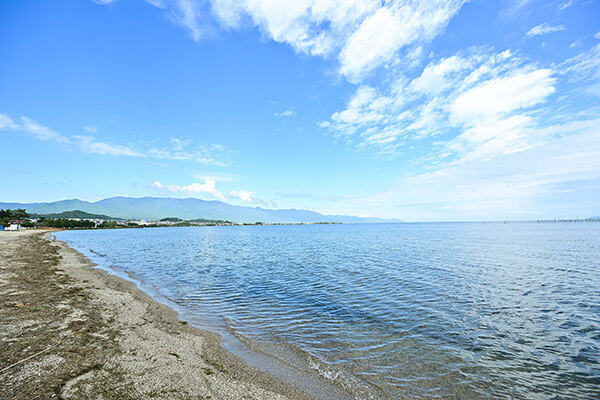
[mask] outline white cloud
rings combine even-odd
[[[169,142],[174,150],[180,151],[184,151],[185,149],[190,147],[192,141],[191,139],[171,137],[169,140]]]
[[[206,194],[215,198],[222,200],[226,200],[225,196],[219,191],[215,187],[216,181],[205,181],[204,183],[200,183],[196,182],[189,185],[164,185],[157,181],[150,185],[156,189],[161,191],[165,191],[173,193],[194,194]]]
[[[512,7],[514,7],[516,9],[520,9],[524,7],[533,0],[512,0]]]
[[[475,219],[482,220],[514,218],[530,219],[539,216],[543,218],[560,216],[573,218],[572,211],[581,207],[594,207],[594,200],[579,196],[577,201],[582,204],[571,204],[565,209],[558,208],[552,203],[557,197],[577,188],[588,188],[596,186],[600,183],[600,136],[600,118],[556,124],[546,128],[536,128],[532,134],[545,137],[535,146],[491,159],[483,152],[473,153],[467,151],[461,159],[435,168],[428,172],[402,177],[395,188],[360,199],[356,204],[356,209],[369,210],[368,204],[386,204],[391,215],[403,215],[410,220],[438,220]]]
[[[548,95],[552,94],[555,90],[553,86],[556,80],[552,76],[552,72],[548,69],[538,69],[532,71],[518,72],[506,77],[491,79],[459,95],[452,103],[449,108],[451,120],[466,123],[480,118],[488,119],[497,117],[519,109],[530,107],[544,101]]]
[[[28,133],[38,139],[43,140],[51,140],[64,141],[64,137],[58,133],[44,126],[29,118],[25,117],[21,117],[21,124],[18,128]]]
[[[301,0],[290,2],[267,0],[166,0],[148,0],[152,4],[162,7],[198,41],[204,36],[212,23],[209,12],[224,29],[257,28],[265,39],[288,45],[298,52],[338,60],[340,73],[352,82],[360,83],[344,107],[320,123],[321,127],[345,142],[355,144],[358,150],[397,155],[407,146],[422,146],[426,155],[415,163],[429,172],[401,177],[401,187],[362,199],[362,205],[392,204],[402,199],[399,209],[424,209],[422,204],[434,204],[431,210],[460,210],[468,215],[490,216],[489,211],[527,210],[528,204],[540,196],[561,191],[566,182],[600,180],[599,127],[598,109],[587,103],[600,93],[600,45],[561,63],[543,64],[507,50],[499,53],[490,48],[470,49],[448,57],[430,56],[429,64],[422,68],[420,62],[427,57],[426,44],[439,35],[465,1],[417,0],[387,1]],[[165,146],[143,152],[153,158],[180,160],[198,159],[207,164],[221,165],[228,152],[209,146],[198,149],[177,139]],[[217,181],[206,174],[204,182],[185,186],[156,184],[155,188],[182,193],[210,193]],[[542,23],[525,33],[528,38],[564,30],[565,26]],[[362,81],[380,67],[390,68],[382,79]],[[230,197],[251,199],[254,193],[240,190],[229,192]],[[525,6],[531,0],[513,0],[515,10]],[[563,10],[572,4],[568,1],[553,5]],[[0,119],[0,125],[12,126],[15,121]],[[579,91],[586,91],[584,99],[574,96]],[[43,136],[43,130],[29,129]],[[585,111],[575,114],[574,108]]]
[[[390,2],[367,17],[346,41],[340,55],[340,72],[354,81],[360,80],[364,75],[380,65],[391,60],[398,50],[410,44],[430,41],[442,31],[450,20],[460,9],[464,1],[431,1]]]
[[[138,152],[127,146],[107,143],[99,140],[92,136],[75,135],[69,137],[61,134],[41,124],[30,118],[23,116],[20,123],[17,123],[8,116],[4,114],[0,114],[0,129],[8,129],[25,132],[37,139],[45,141],[52,141],[64,144],[70,146],[75,146],[85,153],[119,156],[144,157],[142,153]]]
[[[548,96],[554,93],[556,80],[549,69],[537,69],[532,71],[522,70],[514,71],[508,76],[490,79],[462,93],[448,105],[449,121],[463,130],[458,136],[447,142],[444,151],[456,152],[462,162],[474,158],[488,161],[498,156],[520,152],[538,146],[547,139],[537,127],[537,121],[527,112],[530,108],[545,102]]]
[[[432,61],[415,79],[391,83],[386,87],[377,89],[360,87],[348,102],[345,110],[336,112],[322,125],[336,136],[341,132],[357,143],[357,148],[401,152],[403,146],[413,145],[424,138],[418,131],[446,134],[434,143],[432,152],[416,162],[423,172],[399,177],[398,185],[386,191],[346,202],[349,212],[370,212],[380,214],[377,208],[384,204],[389,216],[401,216],[414,220],[489,219],[571,216],[574,209],[594,210],[598,204],[582,195],[569,195],[570,190],[597,194],[600,181],[600,108],[593,96],[598,97],[600,77],[600,44],[558,64],[542,67],[509,52],[491,54],[485,51],[456,55],[450,58]],[[365,118],[339,119],[340,114],[362,115],[369,105],[385,97],[385,106],[368,122]],[[564,206],[568,197],[569,207]]]
[[[464,132],[464,137],[451,143],[454,147],[443,150],[449,155],[471,143],[470,138],[482,138],[485,132],[496,139],[486,144],[489,157],[494,153],[522,150],[523,146],[515,144],[526,126],[533,119],[528,114],[547,101],[548,97],[554,93],[557,79],[552,70],[526,63],[509,51],[493,53],[483,50],[473,50],[467,54],[460,53],[453,56],[431,61],[413,80],[403,79],[393,81],[383,90],[364,85],[359,86],[344,110],[333,113],[328,121],[323,121],[319,125],[337,137],[343,137],[357,144],[357,148],[363,151],[374,149],[377,154],[389,156],[400,153],[403,147],[418,140],[438,134],[452,132],[455,137]]]
[[[89,136],[73,136],[74,141],[80,150],[86,153],[95,154],[118,156],[141,157],[146,157],[141,153],[127,146],[112,144],[100,141],[93,137]]]
[[[455,84],[457,79],[461,77],[460,72],[470,68],[471,66],[471,61],[461,57],[456,56],[452,56],[441,60],[437,63],[432,63],[425,67],[420,77],[413,80],[410,85],[410,89],[417,92],[435,94],[440,93],[444,91]]]
[[[0,113],[0,130],[16,129],[17,125],[11,117],[5,114]]]
[[[234,174],[219,172],[204,172],[200,173],[196,173],[193,178],[205,181],[209,180],[217,182],[229,182],[236,181],[239,177],[238,175]]]
[[[571,43],[569,47],[572,48],[581,47],[582,45],[583,44],[581,39],[579,39]]]
[[[89,133],[97,133],[98,129],[97,127],[91,126],[85,126],[83,127],[84,131],[85,131]]]
[[[90,135],[81,135],[65,136],[45,126],[30,118],[22,116],[18,122],[5,114],[0,114],[0,130],[9,130],[25,132],[35,138],[44,141],[52,141],[69,146],[75,146],[85,153],[106,155],[161,159],[180,161],[189,161],[207,165],[222,166],[231,166],[229,155],[232,151],[225,146],[217,144],[201,145],[193,145],[191,139],[173,138],[169,139],[169,145],[161,147],[150,147],[146,144],[140,143],[134,146],[132,145],[112,144]]]
[[[170,146],[166,147],[157,147],[146,150],[146,154],[151,158],[172,160],[179,161],[193,161],[201,164],[225,167],[231,165],[228,154],[232,151],[224,146],[216,144],[191,146],[191,140],[185,140],[174,138],[170,138]]]
[[[348,106],[345,110],[332,114],[330,123],[323,125],[326,127],[330,127],[335,135],[353,135],[359,128],[366,127],[376,124],[386,122],[386,116],[385,112],[393,100],[389,97],[381,96],[375,88],[368,86],[360,86],[348,102]]]
[[[600,45],[599,43],[586,51],[584,51],[577,55],[564,61],[563,63],[559,64],[557,71],[571,81],[580,81],[585,80],[590,81],[596,81],[600,80]],[[589,83],[583,87],[590,87]]]
[[[230,199],[240,200],[247,203],[257,203],[261,202],[257,198],[254,192],[243,190],[231,190],[227,196],[226,196],[216,188],[217,180],[206,179],[203,183],[197,182],[187,185],[177,185],[175,184],[165,185],[158,181],[156,181],[150,185],[154,189],[162,192],[166,192],[191,195],[196,194],[204,194],[223,201]]]
[[[194,41],[198,41],[210,32],[210,26],[207,20],[206,11],[202,7],[202,2],[191,0],[176,0],[172,11],[175,21],[186,29]],[[161,4],[160,7],[165,6]]]
[[[0,114],[0,130],[8,130],[23,131],[37,139],[45,141],[51,140],[62,143],[68,143],[70,139],[49,128],[40,124],[34,120],[27,117],[23,116],[17,121],[5,114]]]
[[[253,203],[258,201],[254,192],[244,191],[246,190],[241,190],[237,191],[233,190],[229,192],[229,197],[236,198],[241,200],[245,202]]]
[[[286,118],[293,117],[297,115],[296,111],[295,111],[292,109],[288,109],[281,112],[278,112],[274,113],[274,116]]]
[[[600,132],[600,119],[596,111],[596,117],[565,119],[561,115],[546,126],[535,125],[533,120],[523,121],[516,119],[504,127],[504,131],[509,133],[514,130],[522,134],[528,146],[520,151],[511,152],[490,158],[486,152],[486,137],[477,145],[477,140],[460,150],[460,155],[447,162],[437,163],[442,151],[430,160],[427,166],[419,172],[402,175],[384,191],[360,197],[345,198],[343,202],[333,199],[318,209],[322,212],[352,214],[368,213],[380,217],[398,217],[410,221],[437,221],[525,219],[588,216],[597,212],[597,196],[600,192]],[[501,141],[505,135],[489,134]],[[447,143],[441,143],[442,149],[446,151]]]
[[[566,28],[562,25],[554,26],[552,26],[547,23],[543,23],[541,24],[536,26],[530,29],[526,34],[527,37],[532,37],[540,35],[543,35],[564,30]]]
[[[270,0],[249,0],[243,1],[215,0],[211,2],[213,12],[224,26],[232,28],[238,28],[245,24],[249,24],[258,28],[264,36],[280,43],[287,43],[298,51],[313,55],[328,55],[341,46],[344,40],[350,33],[355,24],[377,9],[379,5],[375,0],[301,0],[290,2],[282,2]]]
[[[340,57],[341,70],[342,74],[353,76],[355,77],[373,68],[383,62],[389,60],[396,50],[405,44],[413,41],[415,33],[411,32],[395,14],[389,8],[381,8],[365,20],[360,26],[349,38],[341,52]]]
[[[443,31],[450,20],[467,0],[392,0],[384,2],[376,0],[300,0],[290,1],[262,0],[147,0],[148,3],[163,9],[178,24],[187,30],[193,40],[198,41],[212,31],[217,24],[226,29],[241,29],[248,26],[257,28],[265,38],[291,46],[294,50],[306,54],[337,58],[339,62],[339,72],[351,80],[356,82],[378,67],[391,61],[399,50],[406,48],[408,58],[414,56],[422,43],[427,43]]]
[[[562,11],[568,8],[573,5],[573,1],[571,0],[563,2],[559,6],[559,10]]]

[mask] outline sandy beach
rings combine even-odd
[[[197,329],[179,320],[173,310],[153,300],[131,283],[93,267],[89,260],[60,241],[52,241],[47,233],[38,231],[0,232],[0,299],[0,398],[15,399],[63,398],[70,399],[305,399],[311,397],[288,383],[258,370],[221,348],[219,335]]]

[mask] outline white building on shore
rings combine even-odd
[[[21,229],[21,221],[17,220],[12,220],[14,221],[10,221],[8,227],[5,228],[5,230],[10,231],[17,231]]]

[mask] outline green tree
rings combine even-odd
[[[24,220],[30,217],[28,213],[27,213],[25,209],[19,209],[13,210],[9,209],[3,210],[5,209],[0,209],[0,225],[6,226],[13,220]]]

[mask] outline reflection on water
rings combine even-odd
[[[94,260],[132,273],[180,306],[191,319],[211,329],[229,331],[267,346],[280,343],[298,351],[316,371],[366,397],[386,395],[391,398],[407,396],[413,398],[600,398],[600,223],[539,224],[460,223],[454,224],[397,224],[175,228],[59,232],[58,237],[82,251],[106,256],[91,256]]]

